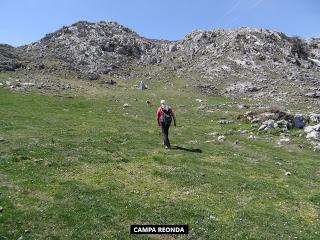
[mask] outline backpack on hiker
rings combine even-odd
[[[162,122],[166,124],[167,124],[171,123],[172,119],[170,112],[168,107],[164,108],[163,107],[161,108],[163,113],[162,118]]]

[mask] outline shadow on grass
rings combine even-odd
[[[170,149],[179,150],[181,150],[189,152],[202,153],[202,150],[197,148],[196,149],[190,148],[186,148],[178,146],[174,146]]]

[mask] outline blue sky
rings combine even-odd
[[[144,37],[160,39],[178,40],[191,31],[197,29],[232,28],[244,26],[267,28],[283,32],[291,36],[296,35],[303,37],[320,37],[320,1],[316,0],[223,0],[219,1],[211,0],[45,0],[0,0],[0,43],[5,43],[17,46],[37,41],[47,33],[54,31],[65,25],[69,25],[80,20],[94,21],[107,20],[116,21],[132,29]]]

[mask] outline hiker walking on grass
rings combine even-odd
[[[159,108],[157,110],[157,120],[159,127],[161,127],[162,132],[163,136],[163,143],[166,149],[171,147],[168,135],[169,135],[169,128],[173,118],[174,123],[174,126],[176,126],[176,121],[172,108],[167,105],[165,100],[161,100],[160,104],[161,104]]]

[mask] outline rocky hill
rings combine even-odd
[[[22,66],[22,64],[17,53],[17,51],[14,47],[4,44],[0,44],[0,71],[12,71]]]
[[[130,69],[131,65],[138,63],[152,64],[157,63],[158,59],[163,53],[163,46],[166,45],[166,41],[151,40],[141,37],[130,29],[113,22],[105,22],[91,23],[81,21],[52,33],[48,34],[41,40],[30,45],[21,47],[24,50],[35,58],[37,64],[42,63],[43,59],[59,60],[65,69],[79,71],[87,73],[103,74],[107,74],[115,69]]]
[[[6,45],[1,45],[0,52],[0,70],[12,70],[25,65],[27,70],[46,69],[52,71],[67,70],[88,74],[92,80],[96,79],[101,75],[112,74],[119,71],[123,76],[130,77],[134,72],[135,67],[149,65],[165,67],[184,75],[197,74],[202,77],[199,83],[195,78],[194,83],[203,87],[209,93],[215,89],[224,94],[254,93],[253,97],[259,98],[264,97],[302,96],[320,97],[319,79],[320,39],[303,40],[296,37],[289,37],[282,33],[264,29],[242,28],[230,30],[217,29],[212,31],[196,30],[186,35],[183,39],[176,41],[153,40],[142,37],[128,28],[113,22],[102,21],[95,23],[81,21],[49,34],[39,41],[16,49]],[[22,64],[20,60],[22,56],[27,56],[29,62]]]

